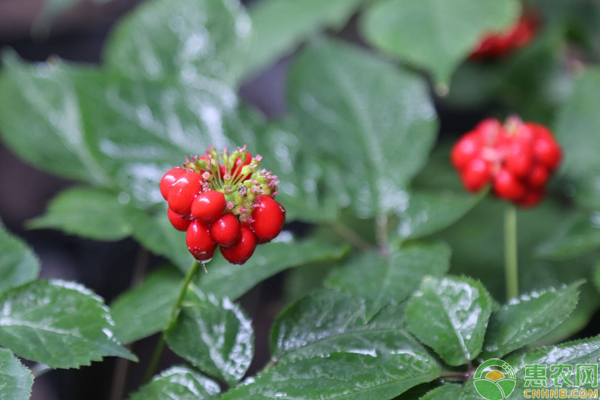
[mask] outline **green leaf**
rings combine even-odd
[[[522,393],[525,388],[525,381],[526,365],[571,365],[575,369],[577,365],[586,364],[597,364],[600,360],[600,336],[588,339],[580,340],[566,343],[555,346],[537,349],[510,357],[506,360],[515,370],[517,377],[517,386],[515,390],[516,393]],[[599,385],[597,376],[594,385],[582,385],[580,389],[594,389]],[[547,379],[545,388],[551,389],[555,387],[555,382],[551,379]]]
[[[486,330],[492,307],[492,300],[483,286],[478,282],[468,278],[458,278],[452,277],[440,278],[428,277],[423,282],[419,291],[413,295],[407,307],[407,321],[409,329],[415,334],[418,339],[435,350],[449,365],[456,366],[466,364],[480,354]]]
[[[0,349],[0,400],[29,400],[33,383],[33,377],[30,370],[19,361],[9,349]]]
[[[219,0],[153,0],[138,7],[116,28],[109,40],[105,57],[109,68],[135,79],[160,80],[170,78],[178,79],[182,82],[196,86],[229,85],[235,83],[241,74],[245,59],[250,47],[251,21],[237,1]]]
[[[436,82],[448,86],[451,76],[460,63],[471,53],[482,36],[489,31],[499,31],[505,29],[517,18],[520,9],[518,1],[512,0],[423,0],[419,1],[405,0],[386,0],[375,3],[365,14],[361,26],[365,37],[374,47],[408,62],[424,68],[432,73]]]
[[[87,135],[91,145],[98,150],[99,161],[118,186],[132,197],[139,206],[146,207],[163,202],[158,183],[165,171],[184,162],[184,156],[193,151],[200,153],[208,149],[209,144],[220,149],[226,146],[236,147],[246,144],[252,149],[255,141],[254,133],[246,126],[238,112],[237,98],[235,92],[224,86],[201,88],[173,83],[141,81],[105,74],[97,74],[89,77],[78,89],[79,98]]]
[[[329,160],[320,158],[311,152],[305,151],[301,145],[301,136],[297,122],[292,117],[281,121],[270,123],[260,129],[257,142],[257,152],[263,156],[263,164],[266,169],[273,171],[278,175],[281,183],[278,187],[278,201],[286,207],[286,217],[288,221],[298,220],[320,224],[324,221],[334,221],[339,218],[340,210],[348,206],[351,198],[347,191],[343,176],[339,167]]]
[[[600,182],[600,160],[597,156],[597,150],[600,146],[600,121],[600,116],[594,106],[600,99],[600,69],[594,68],[585,71],[576,81],[574,89],[570,97],[564,104],[558,116],[554,132],[564,151],[563,171],[575,184],[575,197],[578,201],[595,209],[600,209],[600,191],[598,183]]]
[[[457,399],[461,391],[462,387],[458,385],[446,384],[429,392],[423,397],[419,400],[440,400],[453,399]]]
[[[260,374],[248,384],[240,386],[223,395],[221,400],[271,400],[283,393],[288,400],[325,399],[361,400],[366,399],[392,399],[418,384],[431,381],[439,377],[440,371],[438,364],[427,354],[411,351],[402,351],[398,353],[370,353],[365,354],[351,353],[333,353],[313,358],[301,359],[275,366]]]
[[[415,191],[411,192],[406,205],[397,213],[400,220],[399,233],[402,238],[409,239],[414,239],[429,235],[445,228],[451,225],[462,217],[476,205],[485,194],[478,196],[473,196],[460,192],[449,190],[439,190],[435,191]]]
[[[329,0],[325,2],[318,0],[260,0],[250,8],[249,13],[252,20],[253,33],[252,44],[247,69],[247,76],[255,73],[268,66],[287,53],[293,51],[296,46],[316,32],[326,28],[340,29],[344,26],[353,13],[364,0]]]
[[[187,271],[194,260],[187,248],[185,238],[185,232],[181,232],[174,229],[167,217],[167,212],[165,211],[153,216],[145,214],[135,222],[134,228],[133,237],[144,247],[153,253],[164,257],[168,259],[183,272]]]
[[[386,308],[371,321],[367,323],[364,304],[361,300],[337,291],[317,291],[297,301],[284,310],[274,324],[270,341],[272,355],[278,363],[291,361],[301,358],[317,357],[332,353],[381,354],[408,351],[427,352],[404,328],[404,307],[400,305],[391,305]]]
[[[596,211],[589,213],[579,213],[564,221],[555,231],[554,235],[538,247],[537,252],[541,257],[553,260],[564,260],[571,259],[592,252],[600,247],[600,211]]]
[[[217,382],[205,377],[196,371],[188,367],[182,366],[175,366],[154,377],[152,381],[144,386],[136,393],[131,396],[128,400],[209,400],[216,399],[220,392],[220,388]]]
[[[74,283],[59,281],[38,280],[10,290],[0,296],[0,345],[9,348],[21,357],[47,365],[53,368],[77,368],[83,365],[90,365],[90,361],[98,361],[107,356],[117,356],[135,360],[137,359],[114,339],[112,331],[113,324],[108,309],[99,297],[84,287]]]
[[[166,267],[152,273],[140,284],[118,297],[111,305],[111,315],[115,323],[114,332],[116,337],[124,343],[131,343],[154,334],[166,328],[171,313],[182,285],[183,275],[172,267]]]
[[[485,341],[485,347],[484,358],[500,358],[507,354],[539,339],[553,330],[569,317],[577,305],[579,294],[578,289],[581,285],[581,281],[574,284],[557,289],[552,289],[542,292],[534,292],[511,301],[499,310],[492,313]]]
[[[101,168],[84,132],[75,84],[86,80],[93,70],[73,67],[57,62],[34,65],[25,65],[12,53],[3,58],[3,68],[0,77],[0,134],[5,144],[23,159],[41,169],[68,178],[102,184],[108,183],[108,178]]]
[[[297,59],[292,67],[289,83],[289,103],[302,128],[305,149],[335,161],[343,173],[343,181],[348,187],[353,207],[359,216],[365,218],[394,210],[402,205],[406,197],[405,189],[414,176],[425,164],[436,137],[437,126],[435,110],[430,99],[425,80],[413,73],[398,68],[357,47],[330,40],[320,40],[307,48]]]
[[[400,248],[393,248],[387,257],[380,256],[378,252],[374,251],[364,253],[351,260],[341,268],[337,269],[327,281],[326,286],[337,288],[365,300],[367,312],[367,319],[371,319],[376,313],[392,301],[399,303],[407,298],[418,286],[424,277],[429,275],[438,276],[444,275],[449,270],[450,248],[440,241],[431,243],[418,243],[406,245]]]
[[[216,255],[207,266],[209,272],[199,278],[198,286],[204,293],[211,293],[218,297],[229,297],[233,299],[238,298],[253,287],[267,278],[287,269],[311,263],[323,261],[336,261],[344,257],[348,250],[346,246],[333,246],[310,239],[303,241],[277,242],[258,247],[252,258],[245,265],[234,265],[229,263],[220,255]]]
[[[251,322],[244,314],[240,308],[228,299],[218,299],[212,295],[206,296],[197,290],[194,296],[190,293],[183,305],[176,324],[166,332],[166,339],[169,346],[174,352],[210,375],[222,379],[230,385],[234,385],[243,377],[251,363],[254,352],[254,336]]]
[[[40,265],[39,261],[31,249],[22,241],[8,232],[0,222],[0,293],[8,289],[22,284],[37,278],[40,269]]]
[[[35,229],[58,229],[70,234],[77,235],[91,239],[113,241],[120,240],[129,236],[133,233],[137,220],[144,217],[143,212],[130,204],[126,194],[124,201],[115,193],[101,189],[89,188],[75,188],[64,191],[52,200],[45,214],[28,222],[28,227]]]

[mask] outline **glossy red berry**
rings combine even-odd
[[[174,212],[169,208],[168,211],[168,216],[169,220],[175,229],[179,230],[180,231],[186,231],[188,228],[191,222],[185,215],[181,215]]]
[[[169,191],[168,200],[169,208],[178,214],[187,215],[191,213],[192,202],[201,190],[202,188],[202,179],[200,175],[194,172],[184,171],[186,172],[173,183]]]
[[[550,176],[548,169],[544,166],[538,163],[532,168],[527,179],[528,185],[535,187],[540,187],[544,186],[547,182]]]
[[[462,170],[468,163],[479,155],[483,146],[482,145],[482,139],[473,133],[469,133],[459,140],[454,146],[451,153],[451,161],[455,168]]]
[[[554,170],[559,164],[561,160],[561,150],[557,143],[551,138],[543,137],[539,137],[535,140],[534,147],[534,153],[537,159],[543,164],[551,170]]]
[[[226,205],[226,200],[222,192],[213,190],[209,190],[198,195],[193,201],[191,208],[191,213],[196,219],[205,223],[210,224],[219,218],[224,212]]]
[[[208,226],[199,221],[192,221],[187,230],[186,241],[188,249],[197,261],[206,261],[211,260],[217,247],[217,243],[211,237]]]
[[[210,232],[211,236],[215,242],[224,247],[230,247],[234,245],[239,241],[241,233],[241,227],[237,217],[230,213],[226,213],[221,216],[211,225]]]
[[[493,187],[495,192],[497,196],[507,200],[511,200],[512,201],[517,200],[522,197],[525,193],[526,189],[524,185],[515,176],[505,169],[501,169],[497,174],[494,179]]]
[[[243,225],[240,229],[240,239],[233,247],[221,247],[220,249],[223,257],[231,263],[240,265],[245,263],[253,254],[258,243],[256,235],[248,228]]]
[[[527,140],[521,140],[514,138],[506,148],[504,153],[505,159],[505,167],[509,172],[517,177],[523,177],[528,175],[533,165],[534,156],[533,155],[533,147],[531,142]]]
[[[462,172],[462,180],[465,187],[468,191],[474,192],[478,192],[488,184],[491,176],[490,167],[487,162],[480,158],[475,159],[470,161]]]
[[[183,168],[179,167],[175,167],[167,172],[162,178],[160,182],[160,191],[164,199],[166,200],[168,199],[169,191],[172,185],[186,172]]]
[[[545,191],[544,188],[531,188],[516,202],[523,207],[533,207],[539,204],[543,199],[545,195]]]
[[[282,205],[268,196],[259,196],[256,203],[256,207],[252,213],[252,217],[251,228],[258,239],[259,243],[265,243],[270,241],[277,237],[281,231],[285,222],[286,210]]]

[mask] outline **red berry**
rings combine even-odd
[[[490,169],[489,164],[480,158],[476,158],[468,163],[462,173],[462,180],[465,187],[468,191],[474,192],[478,192],[488,184],[490,179]]]
[[[265,243],[270,241],[277,237],[281,231],[285,221],[286,211],[283,206],[269,196],[262,195],[257,198],[256,207],[252,213],[253,222],[251,222],[251,228],[258,239],[259,243]]]
[[[551,170],[553,170],[557,167],[560,162],[562,156],[560,147],[558,145],[552,138],[542,137],[538,137],[534,143],[534,153],[537,159]]]
[[[188,249],[197,261],[206,261],[212,259],[215,250],[218,244],[211,237],[208,226],[199,221],[192,221],[188,228],[186,238],[186,242]]]
[[[213,190],[209,190],[198,195],[193,201],[191,208],[192,215],[197,219],[207,224],[211,224],[223,214],[226,206],[226,200],[222,192]]]
[[[542,188],[534,188],[527,191],[523,197],[516,202],[523,207],[533,207],[539,204],[543,199],[545,195],[545,190]]]
[[[530,171],[533,164],[533,149],[530,142],[524,140],[520,140],[516,136],[508,145],[505,150],[505,168],[512,174],[518,177],[525,177]]]
[[[240,265],[245,263],[253,254],[258,243],[257,238],[253,232],[249,228],[242,226],[240,230],[240,239],[237,244],[231,247],[221,247],[220,249],[223,256],[231,263]]]
[[[210,232],[211,236],[215,242],[224,247],[229,247],[234,245],[240,240],[240,224],[236,216],[230,213],[226,213],[220,217],[211,225]]]
[[[169,220],[175,229],[179,230],[180,231],[186,231],[188,228],[191,222],[185,215],[181,215],[174,212],[169,208],[168,211],[168,216]]]
[[[497,196],[509,200],[516,200],[522,197],[525,193],[525,187],[515,176],[505,169],[501,169],[495,177],[494,180],[494,191]]]
[[[202,177],[197,173],[189,171],[186,171],[171,187],[169,191],[168,200],[169,207],[177,214],[187,215],[191,213],[192,202],[201,190],[202,188]]]
[[[168,199],[169,191],[173,183],[174,183],[186,172],[183,168],[179,167],[175,167],[167,172],[162,178],[160,184],[160,191],[164,199],[166,200]]]
[[[549,174],[548,169],[544,166],[538,163],[534,165],[527,179],[527,183],[532,186],[537,187],[541,187],[545,185],[549,178]]]
[[[237,159],[236,160],[233,168],[232,175],[234,177],[239,177],[241,173],[243,167],[250,164],[252,160],[252,156],[250,153],[246,153],[246,156],[244,162],[241,157]],[[249,178],[251,174],[247,174],[244,178],[243,180],[245,180]]]
[[[452,163],[457,169],[461,170],[472,160],[479,155],[483,144],[481,138],[477,134],[471,133],[461,138],[454,146],[451,153],[451,159]]]

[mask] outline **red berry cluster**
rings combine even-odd
[[[513,51],[526,46],[533,40],[538,28],[538,23],[537,18],[530,14],[524,14],[510,29],[504,32],[488,33],[481,39],[477,47],[470,56],[474,59],[486,59],[503,57]]]
[[[279,235],[284,224],[286,211],[274,198],[277,193],[277,177],[268,171],[259,169],[261,156],[252,157],[245,147],[230,153],[226,150],[219,155],[213,148],[201,157],[192,156],[192,160],[187,159],[183,167],[175,167],[165,174],[160,183],[161,195],[169,202],[168,217],[173,226],[178,230],[187,232],[186,240],[189,251],[198,261],[209,261],[219,245],[222,255],[232,264],[243,264],[252,256],[257,245],[271,241]]]
[[[479,123],[474,130],[464,135],[454,146],[451,153],[451,161],[460,174],[465,188],[472,192],[478,192],[491,183],[496,196],[524,207],[534,207],[544,198],[546,183],[561,161],[561,149],[548,128],[536,123],[525,123],[516,117],[510,117],[504,125],[496,119],[487,119]]]

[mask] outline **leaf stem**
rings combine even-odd
[[[518,271],[517,229],[517,211],[515,205],[509,204],[505,211],[505,224],[504,228],[505,232],[505,261],[506,283],[506,288],[507,300],[508,300],[518,297],[519,292]]]
[[[363,251],[367,251],[373,247],[370,243],[363,238],[350,228],[341,222],[337,221],[331,221],[327,223],[328,227],[336,233],[346,240],[355,247]]]
[[[386,256],[389,254],[388,243],[388,219],[386,215],[381,214],[376,217],[376,234],[377,244],[379,251],[382,256]]]
[[[191,266],[184,280],[177,299],[171,312],[169,321],[166,328],[163,331],[155,350],[145,375],[144,382],[148,382],[153,376],[160,360],[165,346],[165,333],[171,329],[175,325],[181,306],[191,282],[197,271],[201,263],[194,261]]]

